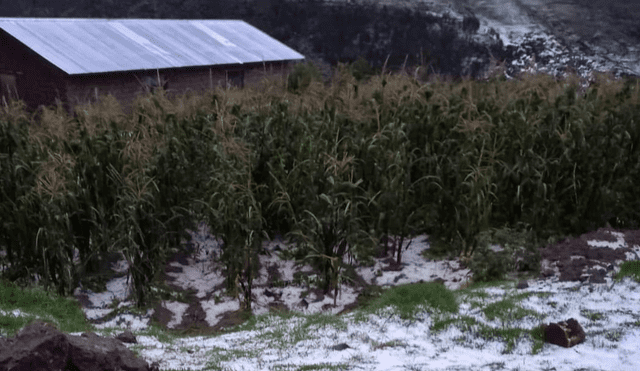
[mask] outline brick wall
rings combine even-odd
[[[40,56],[22,44],[2,30],[0,30],[0,73],[7,75],[15,76],[16,87],[19,99],[24,100],[30,108],[34,108],[41,104],[48,105],[55,104],[57,99],[64,103],[66,95],[66,85],[64,79],[64,74],[58,69],[54,67]]]
[[[289,69],[289,64],[285,62],[272,63],[230,66],[200,67],[142,71],[74,76],[68,77],[66,86],[67,100],[71,106],[95,101],[96,96],[111,94],[119,100],[125,108],[139,95],[147,93],[144,86],[148,79],[157,82],[157,73],[159,72],[161,81],[166,81],[167,92],[178,94],[191,91],[200,92],[227,86],[227,82],[232,84],[238,81],[238,76],[242,76],[241,80],[244,85],[260,83],[266,74],[279,74],[285,76]]]

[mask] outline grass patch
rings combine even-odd
[[[506,342],[506,347],[503,352],[505,354],[511,353],[515,346],[517,340],[522,338],[530,334],[530,330],[523,329],[519,328],[495,328],[484,325],[480,325],[478,330],[478,334],[486,340],[490,341],[498,339]]]
[[[332,315],[321,313],[306,315],[291,312],[289,313],[280,313],[272,316],[271,320],[267,319],[266,316],[259,318],[250,326],[245,327],[245,329],[249,328],[258,329],[262,327],[260,322],[264,322],[265,327],[270,326],[276,329],[264,332],[257,337],[267,340],[275,340],[279,342],[278,347],[282,348],[310,338],[312,333],[316,333],[321,329],[329,327],[340,330],[346,330],[347,326],[341,318]],[[276,317],[277,323],[273,323],[273,317]],[[294,316],[296,319],[292,320]]]
[[[530,316],[538,317],[538,313],[532,310],[525,309],[515,304],[515,302],[519,298],[508,298],[489,304],[484,307],[483,311],[488,320],[492,320],[497,318],[501,319],[503,326],[505,321],[506,320],[519,320],[525,317]]]
[[[394,340],[392,341],[388,341],[383,343],[373,342],[372,347],[374,350],[383,349],[389,347],[406,347],[407,343],[398,340]]]
[[[541,349],[544,343],[544,335],[538,327],[530,330],[519,328],[496,328],[480,323],[472,317],[466,316],[461,316],[456,318],[448,318],[440,320],[434,322],[430,329],[435,333],[442,331],[451,326],[454,326],[463,332],[472,333],[483,338],[488,341],[500,340],[506,342],[506,346],[503,353],[509,353],[513,351],[517,340],[528,337],[533,341],[532,354],[537,354]]]
[[[544,331],[541,326],[537,326],[529,331],[529,333],[533,341],[532,351],[532,355],[535,355],[539,353],[542,349],[544,345],[545,341],[545,336]]]
[[[349,366],[346,364],[340,364],[318,363],[320,364],[306,365],[274,365],[272,370],[277,371],[307,371],[318,370],[329,371],[348,370]]]
[[[479,324],[474,318],[467,316],[461,316],[456,318],[448,318],[441,320],[435,321],[430,328],[431,331],[435,333],[439,332],[447,328],[452,325],[454,325],[464,331],[463,329],[469,329],[473,326]]]
[[[390,306],[395,308],[402,319],[412,319],[415,314],[419,309],[418,305],[425,305],[439,311],[453,313],[457,313],[458,307],[454,294],[443,285],[438,283],[419,283],[403,285],[388,289],[378,298],[369,303],[364,310],[368,312],[374,312],[380,309]]]
[[[506,290],[512,288],[513,283],[505,281],[475,283],[468,288],[456,292],[457,298],[471,304],[472,308],[480,308],[488,320],[501,319],[500,327],[496,328],[479,322],[473,318],[466,316],[461,316],[457,318],[445,318],[435,321],[431,327],[431,331],[438,332],[454,325],[462,331],[467,332],[473,331],[474,335],[480,336],[489,341],[499,339],[506,342],[506,346],[503,352],[508,353],[512,352],[518,340],[527,337],[533,341],[532,354],[539,352],[544,342],[544,338],[537,328],[531,330],[509,327],[507,322],[520,320],[528,316],[539,318],[539,314],[533,310],[525,309],[517,305],[518,302],[532,295],[543,297],[549,296],[549,293],[541,293],[527,292],[511,295],[507,294],[499,300],[491,303],[484,302],[493,295],[481,290],[491,287],[502,287]],[[480,298],[480,300],[469,300],[469,298]]]
[[[219,363],[227,362],[241,358],[254,358],[258,356],[259,351],[248,351],[232,349],[228,349],[220,348],[216,347],[206,353],[208,357],[215,358],[206,363],[205,369],[223,369]]]
[[[0,317],[0,327],[4,335],[13,336],[26,325],[37,318],[55,325],[60,330],[64,332],[83,332],[93,330],[91,325],[87,321],[78,303],[75,299],[56,296],[39,287],[31,288],[22,288],[10,282],[4,280],[0,282],[0,310],[4,312]],[[16,317],[12,312],[19,309],[20,315]]]
[[[602,313],[585,310],[581,310],[581,315],[587,318],[591,321],[595,321],[594,322],[602,319],[605,317]]]
[[[626,261],[620,265],[620,271],[616,274],[615,279],[619,281],[624,277],[627,276],[633,277],[631,278],[640,283],[640,260],[635,260],[633,261]]]

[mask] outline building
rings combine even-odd
[[[172,92],[199,91],[230,85],[243,86],[260,80],[266,72],[286,74],[292,62],[301,61],[305,57],[242,20],[167,20],[145,19],[74,19],[52,18],[0,18],[0,94],[6,98],[18,98],[24,100],[30,108],[62,102],[70,112],[75,105],[88,102],[103,94],[111,94],[125,105],[142,92],[152,90],[159,85]]]

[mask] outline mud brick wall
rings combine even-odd
[[[161,81],[166,81],[167,92],[171,94],[179,94],[189,92],[202,92],[220,87],[235,86],[242,87],[261,82],[266,75],[273,75],[286,76],[292,65],[286,62],[276,62],[272,63],[262,63],[238,65],[203,67],[188,67],[176,69],[152,70],[71,76],[67,78],[66,91],[66,101],[70,103],[70,107],[95,101],[99,96],[111,94],[126,108],[138,95],[146,93],[145,84],[148,80],[157,81],[158,73]]]

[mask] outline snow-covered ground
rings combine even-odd
[[[558,281],[558,274],[548,279],[528,279],[528,288],[516,289],[514,280],[498,286],[470,290],[461,288],[469,278],[469,270],[460,269],[456,261],[428,261],[421,253],[430,246],[425,235],[406,241],[402,270],[384,271],[384,259],[378,259],[373,266],[356,268],[357,274],[370,283],[385,287],[440,279],[454,294],[459,305],[458,313],[447,313],[428,306],[420,307],[413,319],[403,319],[389,307],[373,313],[358,311],[336,315],[346,305],[355,301],[357,293],[345,284],[334,308],[332,297],[319,298],[310,293],[306,298],[308,306],[300,307],[301,297],[308,287],[270,288],[279,295],[267,294],[265,271],[255,282],[253,312],[258,315],[255,323],[242,325],[240,331],[220,335],[179,337],[149,328],[152,309],[144,316],[123,313],[96,327],[117,332],[129,328],[137,335],[138,344],[128,344],[150,363],[156,362],[162,370],[219,370],[297,370],[307,366],[313,369],[398,370],[640,370],[640,284],[627,278],[617,282],[610,278],[618,269],[611,271],[604,284],[590,284]],[[214,286],[222,281],[222,275],[205,262],[219,250],[218,243],[202,223],[199,230],[191,232],[192,242],[200,248],[184,261],[171,263],[179,272],[172,272],[172,284],[187,289],[194,289],[206,314],[206,321],[213,327],[223,314],[239,308],[238,300],[224,297],[221,291],[216,293],[218,303],[210,298]],[[531,330],[545,323],[564,321],[574,317],[586,331],[586,342],[567,349],[547,343],[532,355],[534,343],[526,333],[511,338],[507,331]],[[296,271],[308,271],[309,267],[294,265],[292,261],[279,259],[277,251],[285,245],[280,239],[266,243],[269,254],[261,256],[261,267],[277,266],[283,282],[292,280]],[[125,299],[126,293],[118,278],[109,283],[109,292],[87,295],[92,303],[104,305],[106,297]],[[174,314],[168,327],[178,326],[188,304],[167,301],[164,306]],[[290,315],[281,316],[268,313],[268,305],[276,295],[290,311]],[[627,246],[623,237],[615,241],[588,241],[591,249]],[[87,317],[97,317],[105,313],[86,308]],[[630,261],[640,252],[640,246],[634,246],[635,253],[627,255]],[[125,301],[121,307],[133,304]]]
[[[603,370],[634,371],[640,369],[640,295],[638,284],[627,280],[614,286],[582,287],[577,290],[557,284],[536,283],[524,293],[552,293],[548,297],[530,296],[517,303],[522,308],[532,310],[537,314],[517,320],[489,320],[482,311],[487,305],[514,295],[514,288],[498,288],[485,290],[490,296],[482,299],[461,298],[460,312],[451,318],[473,318],[480,324],[495,328],[516,328],[530,329],[544,322],[553,322],[576,318],[586,331],[586,342],[567,349],[546,343],[538,354],[532,355],[532,341],[518,338],[512,351],[506,352],[507,343],[499,338],[491,338],[477,332],[480,325],[453,324],[439,332],[432,331],[431,327],[438,315],[424,311],[419,313],[414,321],[402,320],[389,311],[369,316],[362,322],[355,322],[353,313],[338,319],[339,325],[315,324],[313,320],[303,317],[284,319],[273,317],[261,318],[254,329],[213,337],[197,337],[177,338],[167,343],[158,341],[157,337],[138,335],[139,345],[134,345],[144,359],[158,363],[161,369],[297,370],[304,366],[324,366],[313,369],[327,369],[331,366],[351,370]],[[332,350],[333,346],[345,343],[350,347],[343,350]]]

